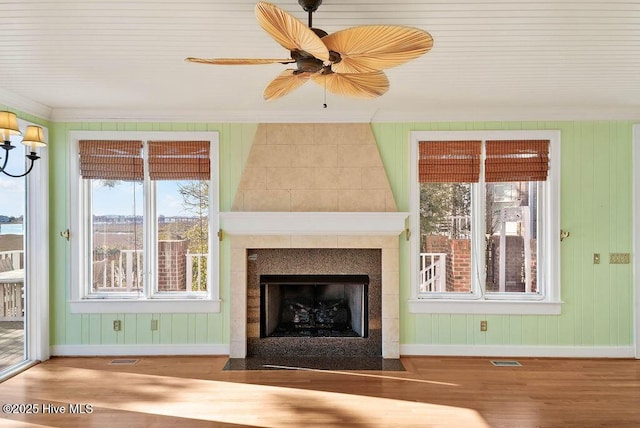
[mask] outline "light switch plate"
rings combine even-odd
[[[630,262],[630,254],[628,253],[610,253],[610,264],[629,264]]]

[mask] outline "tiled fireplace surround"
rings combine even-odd
[[[232,211],[221,214],[221,226],[225,234],[231,237],[230,358],[243,358],[247,357],[247,339],[259,336],[259,326],[253,322],[247,322],[249,304],[255,300],[255,296],[248,297],[247,276],[248,252],[254,249],[377,249],[381,252],[381,312],[380,323],[381,339],[382,358],[399,358],[399,235],[404,229],[406,213],[398,212],[380,157],[374,137],[368,124],[260,124],[258,128],[241,180]]]

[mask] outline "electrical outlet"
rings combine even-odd
[[[480,331],[485,332],[488,330],[488,324],[486,320],[482,320],[484,321],[480,321]]]
[[[158,329],[158,320],[153,319],[152,321],[151,319],[151,330],[153,331],[157,331]]]
[[[600,264],[600,254],[598,253],[594,253],[593,256],[593,264]]]
[[[121,329],[121,321],[119,320],[114,320],[113,323],[113,330],[116,331],[120,331]]]
[[[630,254],[628,253],[610,253],[610,264],[629,264],[630,262]]]

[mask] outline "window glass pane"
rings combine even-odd
[[[207,290],[208,234],[208,198],[209,192],[208,181],[193,180],[165,180],[156,182],[157,210],[157,267],[158,275],[157,292],[198,292]]]
[[[451,292],[470,293],[472,272],[471,255],[471,183],[420,183],[420,261],[419,265],[420,273],[420,292]]]
[[[133,292],[142,293],[143,281],[143,183],[139,181],[106,180],[91,180],[92,221],[92,278],[91,293],[122,293]]]
[[[507,182],[486,184],[486,241],[485,251],[486,273],[486,289],[487,293],[496,292],[521,293],[536,293],[538,288],[536,271],[537,261],[537,182],[525,181],[527,182]]]

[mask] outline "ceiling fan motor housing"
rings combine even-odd
[[[323,62],[323,61],[318,59],[304,51],[295,50],[290,52],[291,54],[291,58],[296,61],[298,73],[303,72],[315,73],[323,69],[327,72],[327,68]],[[328,61],[332,64],[335,64],[341,61],[341,57],[339,53],[333,51],[329,51],[330,56]],[[330,64],[328,68],[330,71]]]
[[[303,7],[304,11],[309,12],[315,12],[320,5],[322,4],[322,0],[298,0],[299,5]]]
[[[315,73],[323,68],[323,62],[316,58],[303,51],[291,51],[291,57],[296,61],[297,67],[297,72],[304,72]]]
[[[328,33],[327,32],[323,30],[318,28],[312,27],[313,28],[309,28],[320,38],[322,38],[328,35]]]

